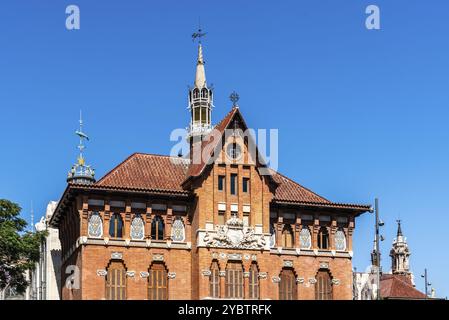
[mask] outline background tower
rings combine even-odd
[[[401,220],[397,220],[398,224],[397,237],[394,239],[392,248],[390,252],[390,255],[392,259],[392,274],[411,275],[410,270],[409,261],[410,251],[407,244],[406,239],[402,234],[401,225]]]
[[[95,182],[94,174],[95,175],[94,169],[90,166],[85,164],[85,161],[83,153],[85,148],[84,144],[84,140],[89,140],[88,136],[84,133],[82,128],[83,124],[81,110],[80,112],[80,119],[79,121],[80,129],[74,132],[79,136],[79,143],[78,147],[79,151],[79,155],[76,163],[72,167],[68,173],[67,182],[69,183],[86,184],[90,184]]]

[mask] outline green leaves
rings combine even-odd
[[[28,285],[25,276],[25,271],[34,269],[36,261],[39,261],[40,253],[40,244],[46,239],[47,231],[33,233],[24,231],[27,225],[26,221],[20,217],[20,213],[21,209],[19,205],[5,199],[0,199],[0,290],[10,287],[14,287],[18,293],[23,293]]]

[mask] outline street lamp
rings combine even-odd
[[[425,298],[427,301],[428,297],[428,287],[431,286],[431,283],[429,282],[428,281],[427,269],[425,267],[424,272],[424,274],[420,276],[423,278],[424,278],[425,284]]]
[[[376,259],[377,267],[376,271],[377,275],[376,283],[377,287],[377,300],[381,300],[380,293],[380,270],[381,266],[380,261],[380,244],[379,246],[380,241],[384,241],[384,237],[380,234],[380,227],[384,226],[385,224],[379,217],[379,203],[378,198],[375,198],[375,231],[376,253]]]

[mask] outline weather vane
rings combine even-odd
[[[231,101],[233,104],[233,106],[237,106],[237,102],[239,101],[239,97],[238,93],[237,93],[234,91],[233,91],[230,96],[231,97],[229,97]]]
[[[206,32],[202,32],[200,21],[199,20],[198,32],[193,33],[192,36],[192,41],[194,41],[198,38],[199,43],[201,44],[201,38],[205,36],[206,34]]]
[[[84,139],[89,140],[89,137],[84,133],[82,128],[83,126],[82,113],[80,109],[80,118],[79,122],[80,126],[79,130],[75,131],[76,135],[78,135],[80,139],[80,140],[78,147],[79,151],[80,149],[80,154],[78,159],[79,163],[79,164],[84,165],[83,152],[83,151],[85,148],[83,141]]]

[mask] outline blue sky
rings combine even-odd
[[[390,269],[389,249],[396,231],[395,220],[400,217],[412,252],[411,265],[416,277],[418,288],[423,289],[423,281],[419,276],[426,266],[438,296],[449,296],[449,260],[445,237],[448,225],[449,101],[449,53],[447,15],[449,8],[447,1],[314,0],[306,1],[95,1],[9,1],[0,3],[0,117],[1,121],[0,196],[21,203],[25,217],[29,218],[30,202],[34,201],[36,216],[42,215],[49,200],[58,200],[65,187],[66,174],[77,155],[75,130],[77,126],[79,108],[83,110],[86,131],[92,138],[86,151],[87,161],[95,166],[98,178],[133,152],[168,154],[172,145],[168,138],[172,129],[188,125],[187,86],[193,83],[196,49],[190,37],[197,27],[199,15],[208,34],[204,43],[207,78],[215,87],[214,121],[218,122],[231,106],[228,96],[235,89],[240,95],[240,108],[249,126],[256,128],[279,128],[279,171],[329,199],[340,202],[373,203],[375,196],[380,197],[381,215],[386,224],[382,232],[387,240],[382,243],[384,269]],[[368,267],[373,235],[373,215],[366,214],[358,218],[354,238],[355,250],[354,265],[359,271]],[[65,7],[76,3],[81,9],[81,30],[71,31],[65,29]],[[381,30],[367,30],[365,9],[368,4],[377,4],[381,11]]]

